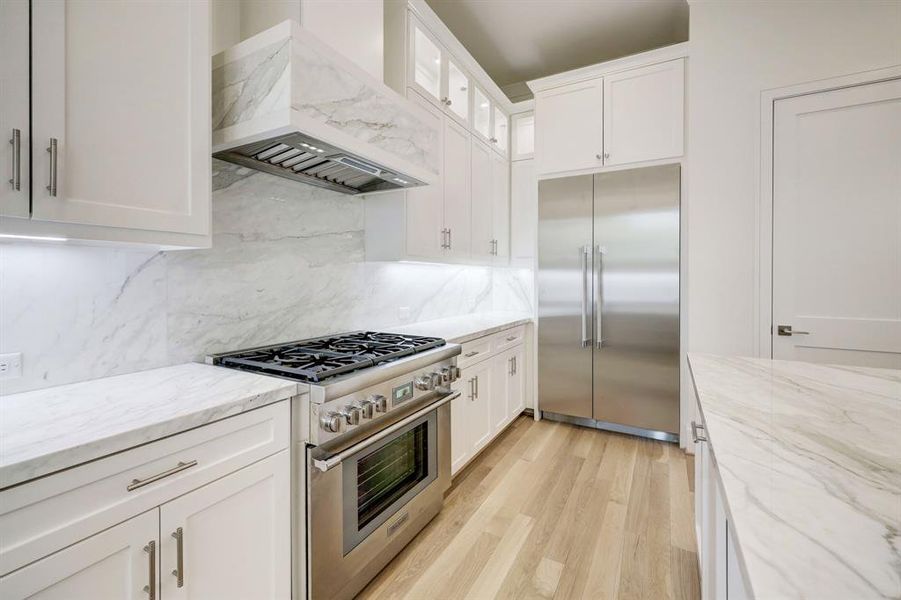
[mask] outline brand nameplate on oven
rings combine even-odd
[[[392,393],[393,405],[398,405],[413,398],[414,393],[413,382],[410,382],[403,385],[393,388]]]

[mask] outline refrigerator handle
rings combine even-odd
[[[603,347],[604,339],[602,334],[603,324],[603,278],[604,258],[606,254],[606,247],[597,244],[595,262],[596,266],[595,285],[595,308],[596,330],[596,347],[599,349]]]
[[[581,308],[582,325],[581,334],[582,335],[581,344],[582,348],[591,346],[590,329],[590,319],[588,314],[589,306],[589,302],[588,298],[589,292],[589,272],[588,263],[591,250],[591,246],[585,245],[581,249],[582,283]]]

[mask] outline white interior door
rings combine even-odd
[[[39,220],[207,235],[210,221],[210,97],[209,4],[204,0],[174,0],[166,2],[133,2],[32,0],[32,110],[34,150],[33,218]]]
[[[150,597],[151,586],[154,597],[159,598],[159,550],[158,545],[159,509],[153,509],[75,544],[0,578],[0,596],[5,600],[33,599],[48,600],[89,600],[104,599],[145,600]]]
[[[278,453],[163,505],[160,510],[162,589],[161,597],[170,600],[247,599],[252,598],[289,599],[291,587],[291,519],[290,455],[288,449]]]
[[[28,217],[30,210],[30,144],[31,136],[29,118],[29,6],[28,0],[0,0],[0,214],[9,216]]]
[[[901,79],[777,100],[774,111],[773,214],[773,358],[901,368]],[[779,327],[791,326],[791,334],[778,335]]]

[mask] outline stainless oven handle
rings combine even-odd
[[[321,471],[325,472],[338,465],[345,459],[378,442],[419,418],[461,396],[461,392],[456,391],[419,410],[359,443],[324,460],[313,459],[313,465]]]

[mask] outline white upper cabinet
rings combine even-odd
[[[473,109],[474,113],[473,130],[486,141],[490,141],[491,135],[491,103],[488,97],[480,88],[476,87],[474,91],[474,96]]]
[[[465,259],[470,257],[471,239],[471,200],[470,177],[471,168],[470,159],[470,137],[468,132],[454,121],[445,118],[443,179],[444,197],[444,220],[447,233],[445,253],[448,258]]]
[[[406,191],[406,208],[405,212],[406,242],[405,252],[410,257],[420,259],[435,259],[442,255],[446,242],[446,230],[444,226],[444,193],[442,185],[436,184],[413,188]],[[432,125],[442,134],[441,151],[443,156],[444,117],[439,109],[417,93],[410,91],[407,98],[423,108],[433,120]],[[374,209],[378,203],[379,198],[371,198],[367,203],[367,217],[374,213]],[[396,226],[396,216],[385,215],[387,225]],[[443,179],[443,157],[440,164],[439,180]],[[375,205],[371,200],[377,200]]]
[[[411,32],[410,36],[411,50],[411,57],[410,66],[412,73],[410,80],[418,90],[434,100],[440,100],[441,96],[442,51],[438,44],[417,20],[411,19]]]
[[[511,258],[516,262],[531,266],[531,260],[535,255],[537,244],[538,203],[538,185],[534,160],[514,161],[511,166],[511,192],[510,197],[511,207],[510,211],[511,219]]]
[[[535,133],[535,154],[539,175],[558,173],[593,168],[603,165],[603,83],[599,78],[549,89],[535,95],[536,128]]]
[[[164,246],[208,246],[210,229],[210,17],[206,0],[174,0],[167,2],[133,2],[32,0],[31,5],[31,164],[31,220],[6,220],[3,232],[38,235],[59,235],[76,239],[149,243]],[[28,70],[27,58],[7,53],[5,47],[1,59],[4,84],[23,68]],[[3,2],[3,28],[7,28],[7,11],[16,9],[23,2]],[[3,125],[7,128],[6,95],[3,91]],[[20,21],[14,37],[22,33]]]
[[[509,261],[510,251],[510,173],[509,162],[503,157],[493,152],[491,157],[492,213],[493,248],[494,264],[505,264]]]
[[[615,165],[674,157],[683,155],[684,68],[683,60],[680,59],[604,76],[604,148],[606,165]]]
[[[507,116],[499,107],[495,106],[493,116],[493,135],[491,140],[495,147],[501,154],[506,155],[508,150],[509,140],[509,122]]]
[[[472,255],[474,259],[491,262],[494,255],[494,247],[492,181],[492,152],[486,144],[473,137],[471,144],[471,161],[472,235]]]
[[[0,173],[0,215],[29,217],[30,168],[31,142],[29,118],[29,3],[25,0],[0,0],[0,163],[3,169]]]
[[[444,93],[444,103],[448,107],[450,114],[463,124],[468,126],[470,107],[470,98],[472,85],[468,76],[453,60],[448,57],[445,61],[447,71],[446,82],[446,89]]]
[[[535,119],[534,112],[529,112],[525,113],[519,113],[512,116],[511,160],[522,160],[533,158],[534,153],[535,131]]]

